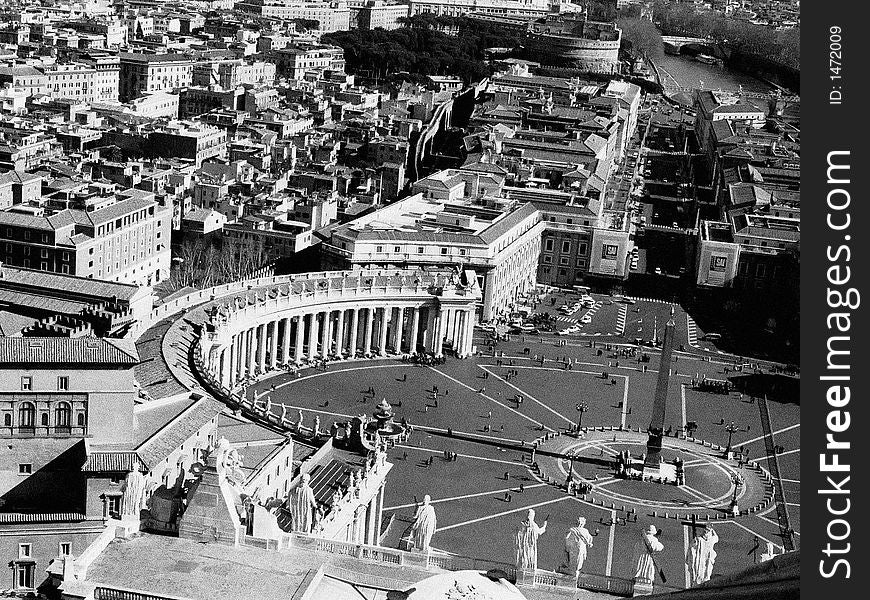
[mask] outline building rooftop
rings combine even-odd
[[[96,338],[85,337],[75,338],[50,337],[46,338],[30,337],[32,338],[0,338],[0,364],[10,365],[35,364],[88,364],[98,368],[109,368],[119,365],[131,367],[140,361],[134,345],[131,341],[122,339]]]

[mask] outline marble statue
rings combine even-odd
[[[586,527],[586,518],[581,516],[577,520],[577,525],[569,529],[566,534],[565,543],[566,563],[560,566],[559,572],[576,577],[579,575],[587,556],[588,548],[593,546],[592,536]]]
[[[710,580],[717,554],[714,548],[719,539],[717,534],[711,525],[707,524],[703,531],[698,535],[695,536],[687,553],[686,562],[688,568],[690,580],[690,585],[698,585]]]
[[[635,580],[645,583],[651,583],[655,580],[656,566],[654,555],[664,550],[663,544],[657,539],[658,531],[655,525],[650,525],[642,531],[641,537],[635,545],[634,551],[636,560]]]
[[[761,554],[760,561],[765,562],[771,560],[778,555],[774,544],[768,541],[766,544],[766,548],[765,552]]]
[[[298,415],[297,428],[300,429],[302,428],[304,419],[302,410],[300,408],[298,411]]]
[[[314,437],[318,437],[320,433],[320,423],[321,425],[320,416],[316,414],[314,422],[313,435]]]
[[[431,539],[436,530],[437,520],[434,508],[431,503],[431,498],[428,494],[423,497],[423,504],[417,509],[411,531],[411,539],[414,549],[425,552],[429,550]]]
[[[289,498],[292,518],[292,525],[293,531],[305,533],[310,533],[313,529],[315,513],[317,506],[313,491],[309,485],[310,477],[309,473],[303,473],[300,481],[291,493]]]
[[[546,531],[547,521],[545,520],[543,526],[540,526],[535,523],[535,510],[529,509],[526,520],[522,522],[516,534],[516,565],[518,570],[536,571],[537,567],[537,538]]]
[[[138,519],[140,512],[145,506],[147,479],[140,471],[140,466],[137,460],[132,463],[132,469],[126,477],[124,485],[122,500],[122,515],[134,517]]]
[[[265,409],[266,417],[268,418],[272,411],[272,402],[271,395],[267,395],[267,397],[265,403]]]
[[[287,412],[287,407],[286,405],[282,403],[281,406],[281,421],[283,424],[286,420]]]

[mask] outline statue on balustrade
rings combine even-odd
[[[518,570],[524,570],[534,572],[537,568],[537,543],[538,537],[546,531],[547,523],[546,519],[541,527],[535,523],[535,510],[529,509],[526,520],[522,522],[516,534],[516,565]]]
[[[593,546],[592,536],[586,527],[586,518],[581,516],[577,520],[577,525],[569,529],[565,538],[565,543],[566,563],[559,567],[559,572],[578,578],[580,572],[587,557],[588,548]]]
[[[138,461],[134,461],[131,470],[126,477],[124,485],[122,500],[122,515],[134,517],[138,519],[141,511],[145,507],[146,489],[147,482],[146,477],[140,472],[140,466]]]
[[[688,567],[690,582],[691,585],[698,585],[710,580],[717,554],[714,548],[719,539],[717,534],[709,522],[700,534],[695,536],[686,557],[686,563]]]
[[[435,532],[437,524],[437,520],[434,508],[431,503],[431,498],[428,494],[424,496],[422,505],[418,507],[415,516],[411,531],[411,536],[412,548],[421,551],[425,552],[429,550],[431,539]]]
[[[303,473],[298,484],[292,491],[288,498],[292,519],[292,528],[294,532],[310,533],[314,525],[317,505],[312,488],[310,486],[310,474]]]

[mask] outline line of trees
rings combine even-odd
[[[800,68],[800,29],[796,28],[780,31],[767,27],[729,18],[721,13],[710,10],[700,11],[691,3],[671,2],[664,0],[656,0],[654,4],[654,20],[664,35],[699,37],[709,37],[728,46],[731,50],[742,53],[761,56],[795,69]]]
[[[261,240],[255,239],[229,240],[221,238],[211,240],[198,237],[184,240],[173,254],[175,258],[166,287],[170,292],[187,287],[206,288],[251,277],[254,273],[268,264],[270,260],[268,252]]]

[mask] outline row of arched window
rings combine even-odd
[[[50,412],[41,413],[39,426],[44,427],[53,427],[57,430],[69,430],[72,425],[72,406],[67,402],[58,402],[54,408],[54,422],[50,423]],[[37,418],[36,406],[31,402],[20,402],[17,411],[17,428],[22,429],[35,429]],[[13,414],[7,413],[4,416],[4,427],[13,427]],[[79,413],[76,417],[76,426],[85,427],[85,413]]]

